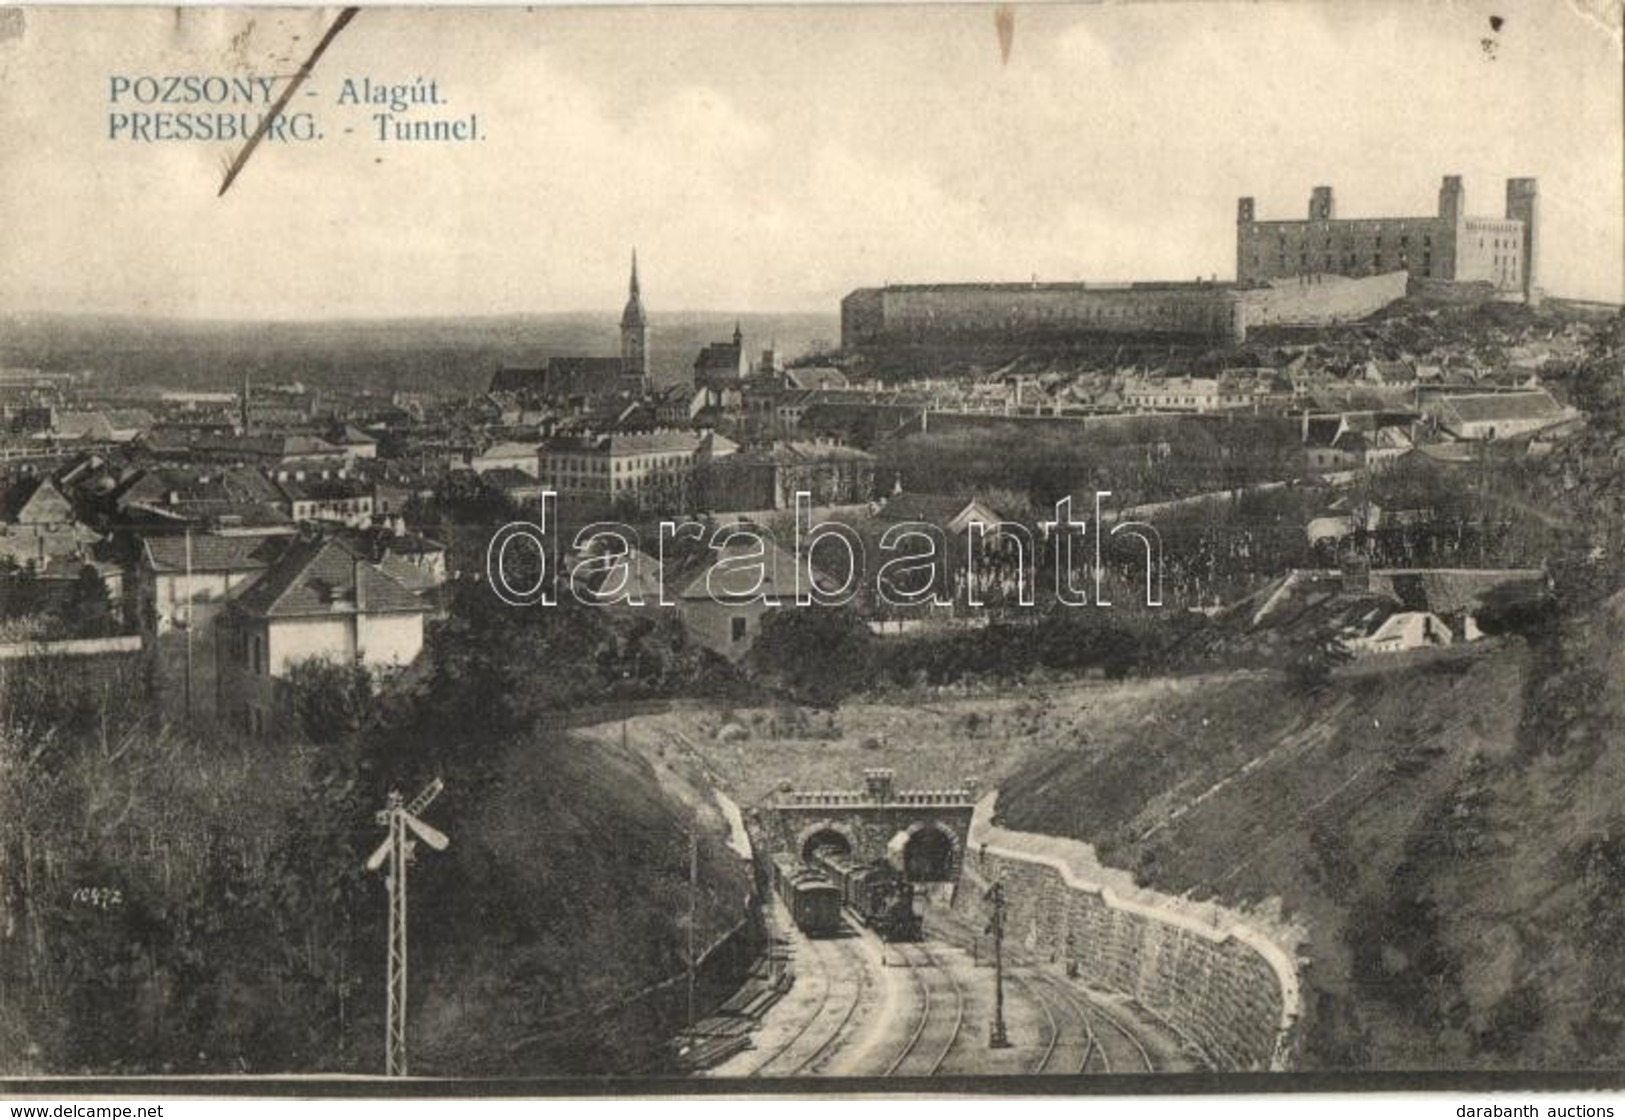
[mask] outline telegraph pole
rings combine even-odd
[[[689,831],[689,904],[687,938],[688,975],[687,980],[687,1027],[690,1037],[694,1033],[696,1018],[696,940],[698,865],[698,838],[697,821],[691,821]]]
[[[994,1017],[990,1025],[989,1046],[995,1049],[1010,1047],[1004,1016],[1004,1003],[1002,961],[1002,942],[1004,933],[1006,905],[1002,883],[996,881],[989,889],[986,897],[990,901],[993,912],[988,928],[994,940],[995,987],[996,997]]]
[[[193,585],[193,564],[191,531],[189,523],[184,532],[184,548],[186,576],[185,602],[186,606],[185,639],[184,703],[186,720],[190,723],[193,712],[192,696],[193,682],[193,625],[195,609],[195,589]]]
[[[388,836],[366,861],[368,871],[376,871],[388,863],[385,882],[389,893],[387,968],[385,1075],[392,1077],[407,1076],[407,1040],[406,1019],[407,997],[407,870],[417,843],[407,837],[408,829],[436,851],[444,851],[450,841],[446,836],[416,817],[442,792],[444,782],[436,778],[408,804],[395,789],[389,793],[385,808],[374,815],[377,823],[387,828]]]

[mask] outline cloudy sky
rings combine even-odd
[[[1002,59],[992,6],[364,10],[332,45],[296,107],[316,113],[323,141],[261,147],[227,195],[215,197],[233,144],[109,140],[109,101],[113,76],[289,74],[320,36],[336,10],[35,10],[0,32],[0,308],[269,318],[615,310],[623,296],[627,253],[636,245],[653,310],[832,311],[845,290],[886,281],[1230,278],[1236,196],[1255,195],[1261,217],[1302,217],[1312,185],[1334,184],[1340,216],[1433,213],[1441,175],[1464,174],[1470,212],[1500,215],[1507,176],[1540,177],[1544,225],[1541,266],[1550,292],[1611,300],[1622,299],[1622,74],[1619,30],[1586,13],[1586,0],[1015,5],[1010,58]],[[484,140],[461,144],[379,143],[367,110],[336,105],[344,78],[399,82],[432,77],[448,102],[416,117],[477,115]]]

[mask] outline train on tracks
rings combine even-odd
[[[810,937],[830,936],[844,929],[842,892],[839,887],[814,868],[781,854],[774,857],[771,869],[773,890],[782,901],[798,928]]]
[[[884,941],[914,941],[921,937],[921,920],[917,911],[913,886],[900,869],[887,860],[863,862],[831,849],[821,849],[813,853],[811,864],[838,889],[842,903],[866,926],[873,929]]]

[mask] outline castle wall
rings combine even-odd
[[[1007,339],[1030,341],[1130,334],[1160,334],[1181,338],[1223,339],[1232,337],[1236,330],[1230,286],[1210,284],[1149,284],[1114,287],[1092,287],[1080,284],[968,284],[904,286],[856,291],[843,300],[843,348],[855,349],[878,343],[909,345]]]
[[[1383,275],[1360,278],[1329,276],[1277,281],[1267,287],[1238,293],[1248,327],[1279,325],[1323,325],[1356,321],[1376,312],[1406,294],[1409,278],[1405,271],[1392,271]]]

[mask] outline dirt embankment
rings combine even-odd
[[[1279,678],[1208,678],[1149,703],[1093,735],[1089,750],[1058,750],[1032,758],[1002,787],[1002,824],[1090,841],[1106,864],[1128,868],[1158,890],[1253,906],[1277,897],[1288,920],[1309,930],[1300,1061],[1307,1068],[1618,1067],[1625,1002],[1617,899],[1625,881],[1625,658],[1625,610],[1618,599],[1593,615],[1531,640],[1511,639],[1440,656],[1358,664],[1315,693],[1296,690]]]

